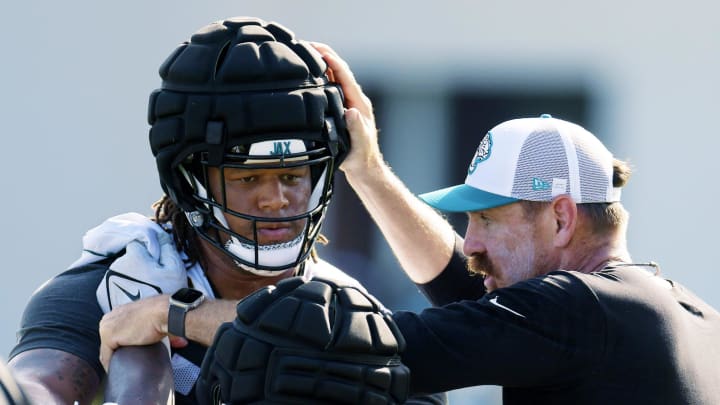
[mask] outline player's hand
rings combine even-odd
[[[331,81],[338,83],[344,92],[346,110],[345,119],[351,138],[351,149],[348,155],[340,167],[347,175],[366,173],[369,167],[373,167],[373,164],[382,162],[382,156],[378,145],[376,124],[371,101],[364,93],[355,78],[347,63],[331,48],[325,44],[313,42],[312,44],[320,53],[328,65],[328,75]]]
[[[100,358],[103,365],[107,371],[113,353],[118,347],[147,345],[162,341],[167,335],[167,319],[169,304],[169,295],[158,295],[119,306],[104,315],[100,322],[99,330],[101,339]],[[184,338],[172,337],[170,343],[175,347],[182,347],[188,343]]]

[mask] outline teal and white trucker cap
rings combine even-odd
[[[504,122],[491,129],[482,139],[470,163],[465,183],[420,195],[421,199],[434,208],[448,212],[466,212],[483,210],[508,204],[519,200],[538,201],[550,201],[558,195],[569,194],[576,203],[605,203],[620,201],[620,188],[613,188],[613,156],[593,134],[578,125],[543,114],[540,118],[522,118]]]

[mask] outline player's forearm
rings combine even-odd
[[[453,252],[455,241],[455,233],[451,226],[443,217],[412,194],[384,162],[376,161],[369,164],[362,173],[355,174],[346,171],[346,178],[378,225],[408,276],[416,283],[427,283],[440,274],[448,263]]]
[[[124,404],[139,403],[148,404],[167,404],[174,393],[174,382],[172,369],[166,347],[161,342],[146,346],[130,346],[119,348],[114,354],[110,363],[105,391],[105,402]]]

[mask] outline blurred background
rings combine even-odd
[[[580,123],[604,140],[617,157],[630,160],[636,171],[622,198],[631,213],[629,244],[635,261],[657,260],[665,276],[681,282],[720,309],[720,277],[715,258],[720,222],[714,206],[720,195],[715,177],[720,171],[718,124],[720,84],[720,3],[709,1],[666,2],[609,0],[604,2],[549,1],[535,2],[473,0],[423,3],[409,0],[348,2],[306,1],[198,1],[171,0],[107,2],[71,0],[59,2],[29,0],[2,5],[0,28],[3,40],[0,70],[0,122],[6,155],[0,161],[3,191],[0,207],[6,220],[0,243],[5,279],[0,296],[0,357],[5,358],[13,345],[22,310],[33,291],[47,279],[66,268],[80,254],[82,234],[108,217],[131,210],[151,215],[150,204],[160,197],[160,187],[147,140],[146,106],[149,93],[160,84],[157,68],[174,47],[208,22],[242,14],[279,22],[294,31],[299,38],[329,43],[348,61],[375,104],[384,156],[412,191],[418,193],[461,182],[480,137],[494,125],[509,118],[548,114]],[[367,283],[369,289],[392,309],[422,309],[428,302],[402,274],[381,235],[339,176],[337,194],[324,230],[332,242],[320,254]],[[501,403],[497,386],[452,391],[452,403]],[[452,222],[464,233],[463,217],[451,217]]]

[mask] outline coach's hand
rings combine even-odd
[[[112,354],[118,347],[148,345],[159,342],[167,335],[167,321],[169,302],[169,295],[157,295],[119,306],[104,315],[100,322],[99,330],[101,339],[100,358],[103,365],[107,371]],[[173,337],[170,342],[173,347],[180,347],[188,344],[184,338]]]
[[[344,94],[346,110],[345,119],[351,138],[351,150],[339,168],[348,175],[367,173],[369,167],[378,167],[383,160],[378,144],[376,124],[371,101],[364,93],[355,78],[347,63],[328,45],[314,42],[312,44],[320,53],[328,65],[328,75],[331,81],[338,83],[342,88]]]

